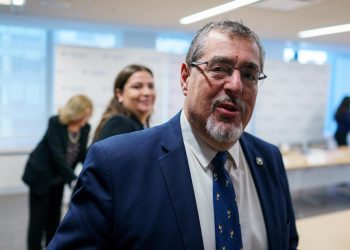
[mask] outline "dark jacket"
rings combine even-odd
[[[85,158],[89,131],[90,131],[90,125],[88,124],[81,128],[81,133],[79,141],[79,153],[76,161],[71,168],[66,162],[66,153],[69,139],[68,136],[67,125],[61,124],[57,116],[54,116],[49,119],[48,127],[43,138],[29,156],[22,179],[28,185],[32,192],[39,195],[47,192],[52,185],[60,183],[68,183],[75,179],[74,169],[79,162],[83,162]]]
[[[343,112],[339,112],[335,117],[335,119],[337,123],[337,128],[334,136],[337,142],[338,146],[347,145],[347,136],[350,130],[350,113],[347,111]]]
[[[98,138],[94,140],[97,141],[102,140],[111,136],[121,134],[128,133],[144,129],[143,125],[136,117],[132,116],[127,116],[120,114],[113,116],[107,120],[107,121],[100,131]]]
[[[203,242],[193,186],[180,126],[180,118],[178,114],[174,119],[163,125],[140,131],[111,137],[105,140],[93,144],[86,159],[82,173],[79,177],[69,210],[58,229],[47,250],[105,249],[140,250],[148,249],[157,250],[204,250]],[[277,147],[271,145],[251,135],[244,133],[240,140],[241,145],[252,175],[258,195],[264,218],[269,250],[296,250],[298,242],[295,220],[286,174],[281,155]],[[263,158],[263,163],[256,161]]]

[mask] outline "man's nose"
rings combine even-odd
[[[243,87],[243,83],[241,79],[241,75],[239,70],[235,68],[231,76],[227,77],[224,87],[225,91],[229,91],[233,93],[242,93]]]

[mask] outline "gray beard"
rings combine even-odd
[[[236,126],[227,122],[223,121],[216,121],[213,115],[210,115],[208,119],[207,118],[206,129],[207,131],[210,136],[219,143],[235,142],[239,139],[243,132],[243,127],[241,123],[239,126]]]

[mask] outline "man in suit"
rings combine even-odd
[[[209,23],[199,30],[191,44],[186,60],[181,66],[181,84],[185,100],[183,110],[168,122],[160,126],[138,132],[112,137],[94,144],[89,151],[83,170],[78,180],[69,210],[49,246],[48,250],[73,249],[157,249],[171,250],[228,249],[273,250],[296,249],[298,241],[293,210],[285,171],[281,155],[276,147],[243,131],[251,118],[258,90],[258,83],[266,77],[263,73],[264,52],[257,35],[241,23],[226,20]],[[225,198],[231,202],[226,215],[218,219],[218,202],[221,198],[222,193],[216,191],[218,178],[225,177],[227,190],[231,190]],[[218,177],[214,161],[219,152],[224,152],[228,160],[221,162],[225,172]],[[225,231],[226,227],[231,228],[231,222],[235,230]],[[227,204],[223,202],[221,208],[226,208]],[[231,238],[237,240],[232,245]],[[219,220],[224,220],[223,225]],[[221,241],[224,234],[225,240]]]

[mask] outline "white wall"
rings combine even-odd
[[[94,111],[90,122],[93,132],[101,118],[102,114],[110,100],[114,96],[113,90],[114,80],[119,71],[130,63],[143,64],[151,69],[154,75],[155,88],[157,94],[154,111],[151,118],[151,126],[163,123],[179,111],[182,106],[184,97],[181,91],[180,80],[180,68],[185,56],[158,52],[148,49],[103,49],[62,46],[58,46],[55,51],[54,84],[54,109],[56,110],[63,105],[72,96],[78,94],[84,94],[88,96],[92,99],[94,106]]]
[[[95,105],[95,111],[91,122],[93,126],[97,124],[104,109],[112,96],[113,82],[115,76],[121,68],[130,63],[143,63],[151,68],[154,72],[156,89],[158,95],[155,107],[153,125],[163,122],[179,110],[182,105],[183,99],[180,86],[180,66],[184,56],[171,55],[150,50],[124,49],[98,49],[71,47],[58,47],[56,51],[54,75],[54,105],[56,109],[64,104],[68,98],[75,94],[82,93],[86,94],[92,98]],[[329,79],[329,71],[327,66],[311,65],[302,65],[294,63],[287,64],[279,61],[266,61],[266,73],[268,77],[259,90],[255,116],[252,120],[251,127],[249,131],[275,144],[283,142],[305,142],[305,140],[316,140],[322,137],[322,130]],[[21,178],[25,162],[28,155],[22,152],[22,154],[0,154],[1,173],[0,178],[0,192],[26,190]]]
[[[5,193],[11,193],[26,192],[27,188],[21,179],[24,169],[25,164],[28,157],[28,153],[19,151],[20,152],[2,152],[0,155],[0,166],[1,170],[0,179],[0,194]]]
[[[299,143],[306,144],[310,142],[322,141],[323,137],[324,124],[330,77],[329,65],[301,64],[294,62],[287,63],[273,60],[266,60],[264,71],[268,76],[259,88],[256,106],[254,113],[255,115],[253,122],[254,128],[254,134],[274,144],[294,144]]]

